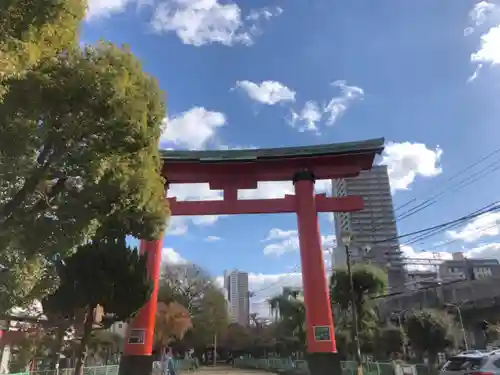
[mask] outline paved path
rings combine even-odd
[[[238,369],[228,366],[218,366],[216,367],[201,367],[200,371],[191,373],[194,375],[198,374],[203,375],[269,375],[272,373],[257,370],[245,369]]]

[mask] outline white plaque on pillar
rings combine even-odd
[[[131,329],[130,332],[128,342],[130,344],[144,344],[145,340],[145,330],[143,329]]]
[[[328,326],[313,326],[314,334],[315,341],[324,342],[328,341],[332,341],[331,334],[331,328]]]

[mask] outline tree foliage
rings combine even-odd
[[[61,282],[57,290],[42,301],[44,309],[64,317],[73,317],[76,311],[84,311],[84,317],[80,352],[77,363],[76,374],[80,373],[87,354],[87,348],[94,322],[94,313],[98,306],[102,306],[105,312],[112,315],[118,321],[124,321],[136,313],[147,301],[151,295],[152,285],[147,273],[146,258],[126,246],[125,241],[95,240],[79,247],[76,253],[61,263],[58,268],[58,272]]]
[[[388,284],[387,275],[379,268],[375,266],[367,264],[357,264],[352,267],[352,273],[354,292],[357,310],[362,311],[370,299],[385,292]],[[346,268],[336,268],[332,273],[330,280],[330,294],[332,302],[339,305],[342,309],[347,310],[350,305],[350,283],[347,270]]]
[[[182,340],[182,339],[187,331],[192,328],[191,318],[188,310],[183,306],[177,302],[173,301],[168,303],[169,304],[160,301],[157,306],[155,332],[155,341],[163,347],[167,345],[174,340]]]
[[[438,311],[430,310],[418,310],[411,313],[407,318],[404,323],[407,336],[410,341],[412,349],[416,352],[419,357],[427,354],[430,363],[435,363],[438,353],[443,351],[452,344],[451,333],[451,323],[448,316]]]
[[[50,58],[72,46],[77,45],[79,25],[84,16],[87,2],[82,0],[3,0],[0,4],[0,95],[5,87],[2,81],[9,77],[21,75],[43,58]]]
[[[374,352],[375,348],[375,341],[377,337],[379,329],[378,318],[374,310],[374,305],[371,299],[384,293],[387,288],[387,276],[380,268],[367,264],[357,264],[352,267],[352,273],[357,320],[361,350],[364,352]],[[330,296],[334,308],[337,331],[342,332],[338,335],[341,337],[339,349],[346,354],[355,352],[354,339],[354,327],[352,319],[350,288],[350,282],[347,270],[346,268],[336,268],[332,273],[330,280]]]
[[[393,353],[403,353],[404,337],[405,333],[401,328],[392,325],[388,325],[388,326],[381,328],[378,332],[375,343],[375,352],[379,358],[385,359],[390,358]]]
[[[191,264],[171,265],[169,264],[164,267],[160,281],[159,295],[158,300],[167,303],[174,301],[185,307],[189,311],[193,327],[188,331],[184,340],[192,347],[199,348],[204,348],[213,345],[215,335],[221,336],[228,324],[228,314],[226,301],[222,292],[215,282],[206,272],[196,265]]]
[[[233,352],[241,351],[249,348],[252,343],[252,336],[250,331],[248,328],[237,323],[230,323],[221,338],[220,345],[227,348]]]
[[[43,58],[34,69],[28,71],[21,77],[11,77],[4,80],[9,89],[0,105],[0,236],[0,262],[10,271],[2,273],[0,284],[10,286],[0,294],[0,311],[47,293],[57,278],[52,265],[55,255],[64,257],[71,254],[77,246],[95,237],[109,236],[116,238],[128,235],[146,239],[157,239],[164,227],[168,212],[164,200],[164,182],[160,175],[160,163],[158,144],[165,111],[161,93],[155,80],[143,72],[139,61],[125,48],[119,48],[108,43],[101,43],[91,47],[70,49],[51,58]]]
[[[299,350],[304,348],[306,343],[306,336],[305,307],[303,298],[300,292],[284,288],[282,294],[275,296],[268,301],[272,313],[277,312],[278,319],[277,332],[279,339],[285,346],[291,350]]]

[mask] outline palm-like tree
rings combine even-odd
[[[357,314],[357,322],[362,351],[373,351],[373,342],[379,328],[376,315],[372,301],[372,298],[384,293],[387,287],[387,275],[381,269],[371,265],[363,264],[356,264],[352,269],[352,274],[354,294],[355,306]],[[332,304],[336,307],[335,312],[337,327],[346,330],[342,333],[347,337],[347,342],[352,342],[353,328],[351,313],[351,308],[350,282],[347,270],[344,268],[337,268],[332,273],[330,280],[330,293]]]
[[[293,341],[297,343],[297,349],[302,349],[305,345],[306,332],[305,323],[305,307],[303,298],[301,293],[284,287],[283,293],[268,300],[270,308],[276,319],[278,326],[278,330],[286,341]]]

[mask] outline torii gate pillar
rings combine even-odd
[[[308,359],[309,370],[311,375],[328,374],[341,374],[340,360],[337,352],[329,293],[327,283],[318,217],[316,207],[314,186],[315,178],[312,172],[308,171],[295,173],[293,180],[295,188],[296,207],[303,287],[306,312]]]
[[[332,312],[327,284],[317,212],[349,212],[363,209],[363,198],[358,196],[328,197],[324,194],[314,194],[315,179],[337,179],[357,176],[363,170],[371,169],[375,155],[382,152],[384,139],[339,144],[273,149],[217,151],[162,151],[163,173],[169,184],[208,183],[211,189],[223,191],[223,200],[201,201],[179,201],[174,197],[167,198],[172,216],[296,213],[297,217],[306,315],[307,333],[308,363],[311,375],[341,375],[341,368],[335,340]],[[131,325],[120,366],[119,375],[149,375],[152,371],[152,349],[162,240],[150,242],[141,241],[141,251],[148,253],[148,271],[156,284],[150,300],[142,309]],[[294,182],[295,194],[283,198],[238,200],[238,189],[255,189],[261,181],[290,181]]]

